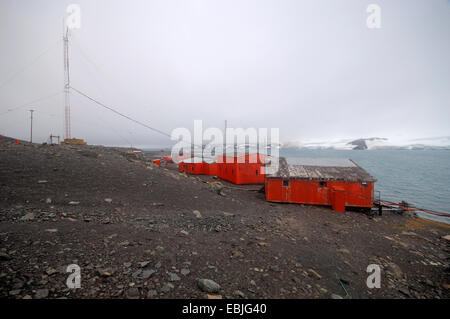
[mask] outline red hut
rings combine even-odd
[[[210,175],[214,176],[217,175],[217,168],[218,164],[216,163],[215,159],[205,158],[203,160],[203,174],[206,175]]]
[[[345,212],[346,207],[372,207],[373,203],[374,183],[376,179],[350,159],[332,159],[328,158],[312,159],[305,158],[291,159],[279,158],[279,164],[278,171],[273,174],[265,176],[265,190],[267,201],[323,205],[332,206],[333,210],[340,212]]]
[[[179,171],[183,171],[190,174],[198,175],[202,175],[203,173],[203,161],[201,158],[197,157],[192,157],[194,158],[188,158],[183,160],[179,162]]]
[[[264,176],[262,172],[265,155],[256,153],[254,154],[248,154],[226,155],[218,157],[217,170],[217,176],[222,179],[229,181],[235,184],[264,184]]]
[[[171,156],[163,156],[162,159],[166,161],[168,163],[173,163],[173,160]]]
[[[162,159],[155,159],[157,160],[153,160],[153,163],[157,165],[162,167],[166,167],[168,166],[168,162],[166,160]]]
[[[188,173],[196,175],[217,175],[217,164],[214,160],[206,158],[202,159],[198,157],[193,157],[195,158],[190,158],[184,159],[180,161],[178,166],[179,170]]]

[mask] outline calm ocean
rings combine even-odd
[[[349,158],[365,169],[378,180],[375,184],[375,191],[380,191],[382,199],[394,202],[406,201],[418,207],[444,213],[450,213],[450,151],[446,150],[367,150],[363,151],[347,150],[333,150],[281,149],[280,155],[286,157],[318,157],[341,158]],[[435,216],[427,214],[421,214],[424,217],[450,223],[450,218]]]

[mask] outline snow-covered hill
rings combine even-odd
[[[326,149],[349,150],[363,150],[386,149],[404,149],[408,150],[417,149],[446,149],[450,150],[450,136],[446,136],[442,137],[413,139],[402,141],[391,141],[387,138],[381,138],[377,137],[353,139],[335,139],[323,141],[324,140],[302,140],[290,141],[283,143],[283,148],[315,149]]]

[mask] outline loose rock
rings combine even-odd
[[[47,298],[49,294],[49,290],[47,289],[38,289],[35,294],[35,298],[38,299],[40,299]]]
[[[212,280],[208,279],[198,279],[197,284],[200,289],[205,292],[212,293],[216,293],[219,291],[220,287],[220,285]]]
[[[140,297],[140,293],[138,288],[134,287],[133,287],[127,290],[127,297],[131,299],[138,299]]]
[[[29,221],[34,219],[35,218],[35,214],[33,213],[28,213],[22,217],[21,218],[22,221]]]
[[[174,281],[178,281],[182,279],[177,275],[177,274],[169,272],[168,275],[169,273],[169,281],[173,282]]]
[[[321,275],[316,272],[316,271],[312,269],[308,269],[309,276],[314,278],[318,280],[319,280],[323,277]]]
[[[200,212],[201,211],[195,210],[194,209],[193,213],[196,217],[197,218],[202,218],[202,216]]]

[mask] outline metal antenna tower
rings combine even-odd
[[[70,109],[70,75],[69,52],[69,29],[66,25],[63,33],[64,49],[64,77],[65,107],[65,138],[70,139],[71,137]]]

